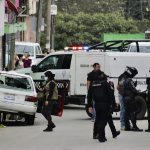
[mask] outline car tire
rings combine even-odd
[[[89,111],[89,108],[87,104],[85,107],[87,115],[88,115],[91,119],[92,115]]]
[[[146,113],[147,107],[146,103],[144,98],[140,96],[137,96],[136,95],[135,100],[138,104],[139,107],[140,105],[140,111],[137,115],[137,119],[143,119]]]
[[[34,113],[34,115],[30,115],[26,114],[25,117],[25,123],[28,125],[34,125],[35,115]]]

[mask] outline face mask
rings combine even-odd
[[[46,80],[48,80],[48,77],[43,78]]]

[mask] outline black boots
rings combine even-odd
[[[46,132],[50,132],[54,130],[52,129],[56,127],[54,123],[52,123],[52,124],[47,126],[47,128],[42,131]]]
[[[145,129],[145,132],[150,132],[150,128],[149,127],[146,131]]]
[[[116,131],[116,132],[117,133],[113,134],[113,138],[116,138],[119,134],[120,136],[120,131]]]
[[[46,132],[50,132],[53,131],[53,128],[49,126],[47,128],[42,131]]]

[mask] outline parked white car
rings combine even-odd
[[[0,112],[3,112],[13,114],[18,114],[26,118],[25,119],[25,120],[28,125],[33,125],[34,123],[37,106],[36,107],[37,100],[36,95],[37,95],[33,80],[32,79],[30,76],[16,73],[12,71],[13,72],[10,72],[0,71]]]

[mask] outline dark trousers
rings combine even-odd
[[[113,121],[112,114],[110,112],[108,118],[108,123],[112,133],[112,135],[115,135],[116,133],[116,129]]]
[[[44,103],[43,105],[42,112],[42,114],[46,119],[48,122],[48,126],[51,127],[52,127],[53,124],[51,115],[51,111],[53,107],[53,101],[49,101],[48,105],[46,107]]]
[[[147,112],[148,124],[148,129],[150,129],[150,102],[148,100],[147,105]]]
[[[96,119],[94,125],[94,132],[93,134],[98,131],[99,137],[99,139],[104,139],[105,137],[105,126],[106,126],[109,114],[109,105],[106,103],[95,103],[96,117]]]
[[[126,99],[124,103],[125,107],[125,127],[126,129],[130,129],[130,124],[129,120],[131,120],[133,127],[133,128],[137,128],[137,123],[136,125],[137,119],[137,115],[140,110],[139,111],[138,107],[135,102],[131,99],[127,99],[127,101]]]

